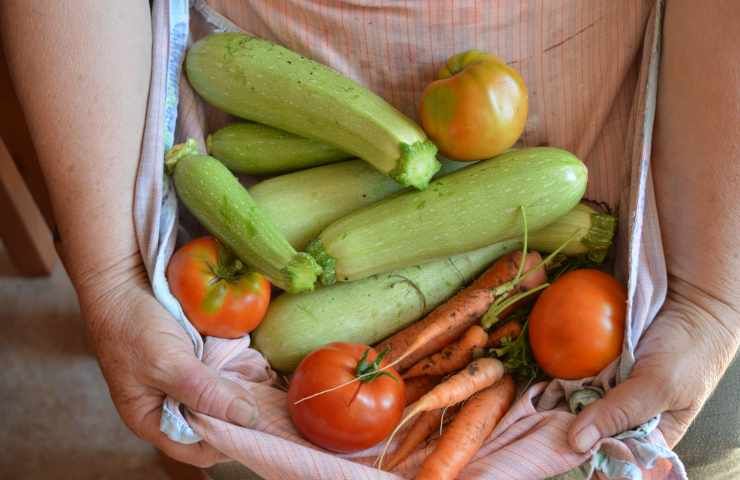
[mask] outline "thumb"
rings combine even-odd
[[[167,362],[170,366],[159,381],[161,389],[166,393],[181,402],[192,410],[245,427],[253,426],[257,418],[258,408],[246,390],[235,383],[220,377],[218,372],[191,355],[183,355],[176,359],[170,358]]]
[[[664,410],[663,397],[657,390],[654,379],[633,377],[608,391],[604,398],[600,399],[586,407],[577,417],[571,426],[568,436],[569,443],[573,449],[579,452],[586,452],[592,448],[596,442],[603,438],[612,436],[644,423]]]

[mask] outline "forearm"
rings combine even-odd
[[[737,61],[740,51],[740,36],[737,27],[740,16],[740,4],[732,1],[702,3],[689,0],[669,0],[667,3],[654,149],[654,181],[669,275],[669,286],[678,309],[713,328],[721,330],[726,356],[731,356],[737,348],[740,332],[740,257],[736,251],[740,225],[740,67]]]
[[[142,0],[122,2],[115,0],[68,0],[52,2],[37,0],[6,0],[0,4],[0,27],[12,77],[30,129],[53,204],[54,215],[60,234],[62,252],[66,267],[80,294],[86,294],[96,282],[108,284],[95,289],[99,295],[123,280],[140,261],[133,228],[132,207],[135,177],[140,151],[149,83],[151,54],[151,26],[148,1]]]

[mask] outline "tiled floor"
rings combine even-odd
[[[154,449],[130,433],[118,418],[95,360],[85,343],[83,326],[72,287],[60,264],[51,278],[27,279],[16,278],[0,242],[0,478],[25,480],[58,479],[154,480],[167,479]]]

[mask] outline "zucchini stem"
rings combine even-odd
[[[400,144],[401,154],[396,167],[388,174],[401,185],[414,187],[419,190],[424,190],[428,185],[432,177],[438,172],[441,167],[441,163],[436,159],[437,147],[430,141],[418,141],[410,145],[405,143]]]

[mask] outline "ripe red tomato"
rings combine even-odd
[[[167,277],[171,291],[180,303],[186,315],[201,334],[211,336],[226,338],[238,338],[255,329],[263,319],[270,301],[271,291],[269,281],[262,275],[248,269],[219,243],[214,237],[207,236],[193,240],[182,247],[173,255],[167,269]]]
[[[335,342],[327,345],[311,353],[302,360],[294,374],[288,391],[289,413],[297,429],[312,443],[332,451],[346,453],[366,449],[378,443],[388,436],[400,420],[405,406],[405,389],[403,381],[394,369],[386,370],[391,376],[381,375],[366,381],[359,381],[322,395],[317,396],[295,405],[298,400],[349,381],[365,371],[377,359],[377,352],[370,347],[360,344]],[[386,366],[384,361],[378,366]]]
[[[444,155],[457,160],[480,160],[496,156],[514,145],[524,130],[528,112],[528,94],[524,81],[519,73],[497,57],[480,51],[473,50],[452,56],[438,75],[438,79],[427,86],[422,95],[420,110],[421,123],[425,131]]]
[[[596,375],[618,357],[622,347],[626,310],[626,289],[610,275],[594,269],[581,269],[568,272],[558,279],[540,295],[529,317],[529,339],[535,359],[542,369],[552,377],[564,379],[576,379]]]

